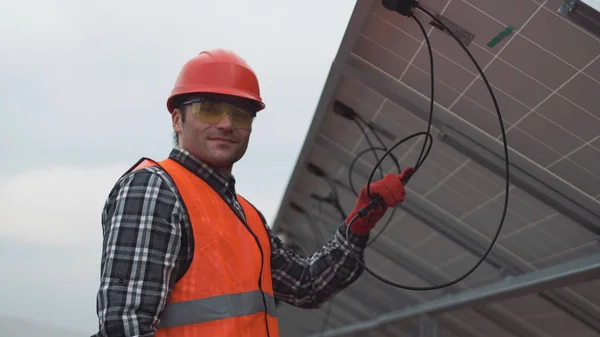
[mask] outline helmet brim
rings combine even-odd
[[[171,95],[167,101],[167,109],[171,114],[177,106],[177,98],[183,95],[198,94],[208,93],[209,94],[218,94],[236,97],[251,100],[256,106],[256,112],[262,111],[266,107],[261,97],[255,95],[246,91],[232,88],[227,88],[215,86],[205,86],[201,87],[189,85],[191,86],[182,86],[174,89]]]

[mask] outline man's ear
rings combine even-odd
[[[172,115],[172,124],[174,132],[179,133],[181,133],[183,121],[182,114],[180,110],[178,109],[174,109]]]

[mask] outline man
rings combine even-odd
[[[371,185],[371,193],[380,197],[385,203],[354,222],[349,238],[345,237],[346,224],[341,224],[335,236],[319,251],[308,258],[296,254],[269,230],[261,213],[235,192],[232,167],[246,152],[254,118],[265,106],[260,96],[258,81],[254,72],[241,57],[230,51],[218,49],[200,53],[183,66],[167,104],[171,117],[177,145],[167,159],[157,162],[144,158],[120,178],[109,195],[102,214],[103,244],[100,287],[97,298],[99,331],[95,336],[109,337],[134,336],[176,336],[180,337],[203,336],[266,336],[275,337],[279,336],[274,302],[275,298],[301,308],[316,308],[356,280],[363,271],[350,251],[349,243],[361,258],[370,231],[388,208],[404,200],[404,188],[399,176],[390,175]],[[371,200],[363,187],[354,211],[348,216],[347,224]]]

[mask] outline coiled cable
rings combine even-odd
[[[508,149],[504,124],[498,103],[491,87],[483,71],[476,60],[467,48],[453,32],[440,20],[426,9],[416,3],[415,7],[431,18],[450,35],[461,47],[469,57],[477,69],[489,92],[493,102],[498,118],[502,136],[504,150],[505,164],[505,193],[503,209],[498,227],[488,248],[473,267],[459,277],[453,280],[442,284],[430,286],[412,286],[399,284],[386,279],[367,267],[363,261],[357,256],[350,242],[347,243],[351,246],[350,251],[360,265],[373,276],[383,282],[394,287],[408,290],[419,291],[423,291],[434,290],[451,286],[461,281],[467,277],[481,265],[492,249],[502,229],[506,215],[508,206],[508,199],[510,183]],[[376,198],[371,195],[370,186],[371,182],[376,171],[381,165],[383,159],[390,155],[393,150],[400,145],[413,138],[420,136],[425,136],[425,140],[418,159],[415,165],[412,175],[403,179],[403,183],[406,185],[423,164],[429,154],[433,142],[433,138],[430,131],[432,125],[434,105],[434,94],[435,80],[432,48],[426,31],[423,25],[417,17],[411,11],[407,16],[411,17],[416,22],[423,34],[427,45],[430,61],[431,88],[430,107],[430,113],[426,131],[413,134],[399,141],[386,152],[378,161],[370,175],[367,184],[367,192],[371,200],[368,206],[360,210],[356,216],[350,220],[346,229],[346,236],[348,236],[352,226],[358,218],[366,215],[369,211],[378,207],[382,202],[381,198]],[[372,147],[373,153],[378,149]],[[351,178],[352,171],[348,174]],[[384,231],[382,230],[379,235]]]

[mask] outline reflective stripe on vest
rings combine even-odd
[[[164,310],[159,327],[162,328],[206,322],[226,318],[255,314],[255,313],[264,312],[264,306],[262,294],[259,290],[248,292],[235,294],[223,295],[208,298],[172,303]],[[272,316],[276,317],[276,308],[274,298],[268,294],[265,295],[267,306],[267,313]]]

